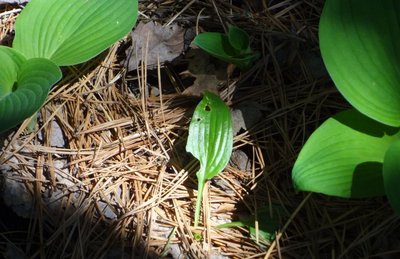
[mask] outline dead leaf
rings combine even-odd
[[[124,65],[128,65],[128,71],[136,70],[141,61],[145,59],[147,68],[153,68],[157,66],[159,56],[160,63],[171,61],[180,55],[184,50],[184,39],[185,29],[176,24],[174,24],[165,27],[157,23],[153,22],[144,23],[140,22],[131,34],[132,40],[132,46],[126,50],[127,58]]]
[[[196,74],[196,78],[192,85],[185,89],[183,92],[184,95],[199,96],[201,96],[204,91],[207,90],[214,93],[218,94],[218,90],[217,90],[219,82],[220,82],[216,77],[215,75],[201,74],[197,75]]]
[[[232,111],[233,133],[235,137],[241,129],[247,130],[251,129],[254,125],[258,123],[262,117],[262,113],[260,108],[258,104],[254,102],[250,101],[245,101],[236,106]]]
[[[247,154],[243,151],[239,149],[232,151],[231,161],[230,159],[230,164],[234,166],[242,172],[251,172],[251,162]]]
[[[214,63],[217,61],[212,61],[209,55],[200,49],[192,49],[187,53],[186,57],[189,61],[188,70],[180,75],[188,75],[196,78],[193,84],[182,92],[186,95],[199,96],[206,90],[213,92],[218,94],[218,85],[222,82],[227,78],[226,71],[227,73],[226,64],[222,63]]]

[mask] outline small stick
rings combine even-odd
[[[0,16],[1,17],[10,15],[16,13],[20,12],[22,9],[18,8],[19,9],[15,9],[1,13]]]
[[[170,25],[170,23],[171,25],[173,21],[184,12],[193,4],[198,0],[193,0],[187,4],[183,9],[171,18],[171,19],[168,23],[164,25],[165,27]]]

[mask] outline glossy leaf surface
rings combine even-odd
[[[18,18],[15,25],[15,38],[13,43],[13,47],[23,53],[28,59],[37,57],[50,59],[59,66],[64,66],[77,64],[86,61],[95,56],[113,44],[127,34],[132,28],[136,22],[138,9],[138,0],[116,0],[112,1],[104,0],[89,1],[75,0],[32,0],[21,13]]]
[[[1,61],[0,66],[0,133],[20,123],[25,119],[32,115],[42,106],[45,101],[51,86],[55,84],[62,76],[59,68],[52,62],[46,59],[36,58],[27,60],[19,53],[12,49],[4,47],[0,47],[0,57]]]
[[[219,96],[209,92],[205,92],[202,100],[195,109],[189,128],[189,134],[186,147],[186,151],[191,153],[194,157],[198,159],[200,163],[200,168],[196,175],[198,179],[198,196],[196,206],[195,224],[197,227],[202,195],[205,182],[215,176],[223,170],[229,161],[232,152],[233,142],[233,134],[231,114],[230,110],[220,98]]]
[[[348,0],[327,0],[325,4],[320,23],[320,47],[325,65],[337,87],[346,99],[360,112],[382,123],[393,126],[400,126],[400,50],[399,46],[400,38],[400,1]]]
[[[200,161],[200,169],[197,174],[198,179],[201,181],[205,181],[210,179],[222,171],[229,161],[231,155],[233,142],[232,123],[230,110],[220,98],[220,97],[210,92],[205,92],[202,100],[195,109],[189,128],[189,135],[186,147],[187,151]]]
[[[214,32],[205,32],[197,35],[194,40],[194,43],[209,54],[221,59],[230,58],[236,56],[240,54],[236,49],[231,46],[228,36],[220,33]]]
[[[19,70],[21,66],[26,60],[24,56],[18,52],[10,48],[4,46],[0,46],[0,61],[1,59],[0,66],[0,98],[1,98],[12,93],[13,87],[17,79],[17,75]]]
[[[383,167],[383,175],[385,191],[391,205],[395,211],[397,215],[400,215],[400,156],[400,139],[397,139],[388,149],[385,155]]]
[[[241,54],[251,51],[249,47],[250,42],[249,41],[249,37],[247,33],[243,30],[235,26],[230,26],[229,28],[228,35],[228,39],[231,46]]]
[[[220,33],[212,32],[207,32],[199,34],[194,39],[193,43],[198,46],[209,54],[219,59],[229,63],[234,64],[240,68],[245,69],[249,67],[253,62],[259,58],[259,54],[251,52],[249,48],[245,50],[241,49],[244,45],[248,44],[248,35],[246,39],[240,38],[241,33],[237,30],[233,30],[229,36]]]
[[[302,149],[294,166],[292,176],[295,187],[300,190],[316,192],[334,196],[347,197],[368,197],[381,195],[385,194],[383,183],[382,169],[384,157],[387,150],[391,143],[400,137],[399,128],[391,127],[377,122],[354,110],[349,110],[338,114],[324,122],[310,137]]]

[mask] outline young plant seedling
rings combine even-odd
[[[138,10],[138,0],[119,0],[115,1],[101,0],[92,1],[72,0],[31,0],[17,18],[15,26],[15,37],[11,48],[0,46],[0,133],[12,128],[34,114],[44,103],[51,88],[62,76],[59,66],[67,66],[82,63],[94,57],[123,37],[131,30],[136,22]]]
[[[197,106],[193,115],[189,128],[189,134],[186,147],[186,151],[191,153],[200,163],[200,168],[196,175],[198,180],[198,189],[196,203],[194,226],[198,228],[201,207],[203,190],[206,182],[221,172],[225,167],[229,161],[232,152],[233,144],[233,134],[231,114],[229,109],[219,96],[206,91],[201,102]],[[194,234],[196,238],[200,240],[201,236]]]
[[[398,16],[400,5],[395,1],[326,0],[321,17],[319,31],[321,53],[328,71],[339,91],[355,108],[340,113],[325,121],[310,137],[302,149],[294,166],[292,176],[295,187],[300,190],[317,192],[340,197],[372,197],[386,195],[395,212],[400,215],[400,149],[399,145],[400,133],[400,50],[398,46],[400,31],[398,24]]]
[[[283,208],[276,206],[272,206],[272,213],[270,207],[264,207],[258,210],[257,217],[254,215],[239,215],[238,220],[232,222],[219,225],[217,227],[221,229],[223,228],[240,227],[244,227],[248,229],[251,238],[259,244],[260,246],[265,247],[269,245],[274,240],[276,235],[275,233],[278,229],[280,224],[280,217],[285,215]],[[258,230],[256,227],[256,221],[258,221]]]
[[[205,51],[212,56],[224,61],[235,65],[241,69],[246,69],[250,67],[254,61],[259,58],[259,54],[252,51],[250,47],[250,43],[248,34],[243,30],[235,26],[230,26],[229,30],[227,35],[225,34],[214,32],[207,32],[199,34],[195,37],[193,43]]]

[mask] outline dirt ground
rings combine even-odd
[[[152,47],[146,53],[149,59],[137,60],[132,68],[128,64],[140,35],[137,30],[97,57],[81,65],[63,68],[63,78],[52,90],[45,105],[39,112],[37,126],[32,130],[26,129],[27,122],[2,136],[1,170],[0,251],[5,258],[383,258],[397,258],[400,254],[400,223],[384,198],[368,199],[341,199],[322,195],[297,192],[291,183],[291,170],[298,153],[310,134],[328,117],[349,107],[337,91],[324,68],[318,47],[318,23],[324,0],[262,0],[148,1],[139,1],[139,23],[152,25],[146,32],[171,28],[174,37],[161,36],[156,41],[180,47],[173,51],[176,55],[160,63],[150,59]],[[225,171],[207,183],[199,229],[193,228],[194,208],[197,194],[196,161],[185,150],[188,126],[195,107],[199,101],[196,88],[215,88],[234,114],[235,134],[232,158]],[[208,56],[190,44],[197,32],[209,31],[224,32],[229,24],[238,26],[249,34],[252,48],[262,56],[250,69],[244,72]],[[10,45],[13,37],[13,25],[22,7],[17,5],[0,5],[0,41],[2,45]],[[244,227],[217,228],[221,224],[252,216],[254,230]],[[277,226],[270,231],[276,237],[266,240],[260,237],[260,232],[264,226],[270,227],[269,216],[275,219]],[[195,240],[193,231],[202,232],[203,240]]]

